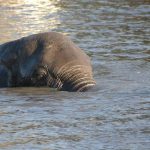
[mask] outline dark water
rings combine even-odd
[[[149,0],[55,0],[0,0],[0,43],[19,38],[30,34],[52,30],[55,31],[63,32],[72,38],[72,40],[80,46],[85,52],[91,56],[94,72],[94,76],[97,82],[97,90],[93,92],[81,93],[58,92],[47,88],[16,88],[0,89],[0,150],[94,150],[150,150],[150,27],[150,4]]]

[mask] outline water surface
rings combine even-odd
[[[150,2],[147,0],[138,1],[126,0],[127,1],[119,0],[75,0],[57,0],[7,0],[9,1],[0,0],[0,28],[1,30],[0,43],[2,43],[35,33],[50,31],[56,31],[65,33],[86,52],[91,58],[95,77],[97,84],[97,89],[93,92],[80,93],[60,92],[47,88],[10,88],[0,89],[0,149],[5,150],[61,150],[127,150],[150,150],[150,54],[150,24],[149,20],[150,16]]]

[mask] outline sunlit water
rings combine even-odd
[[[12,88],[0,89],[0,150],[94,150],[150,150],[150,27],[150,2],[146,0],[137,1],[127,0],[57,0],[0,0],[0,43],[2,43],[35,33],[49,31],[57,31],[65,33],[87,53],[91,57],[93,66],[94,74],[97,84],[96,90],[92,92],[80,93],[59,92],[48,88]]]

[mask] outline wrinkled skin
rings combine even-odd
[[[0,87],[7,87],[30,86],[48,86],[52,88],[57,88],[58,90],[75,91],[85,91],[94,86],[96,82],[93,80],[92,69],[91,65],[90,58],[66,36],[60,33],[54,32],[48,32],[46,33],[42,33],[33,35],[26,37],[0,45]]]

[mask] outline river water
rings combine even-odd
[[[149,0],[52,0],[0,0],[0,43],[2,43],[35,33],[49,31],[55,31],[62,32],[68,36],[91,57],[95,79],[97,83],[97,87],[95,91],[83,93],[73,92],[61,92],[47,88],[10,88],[0,89],[0,150],[150,150],[150,27],[150,4]]]

